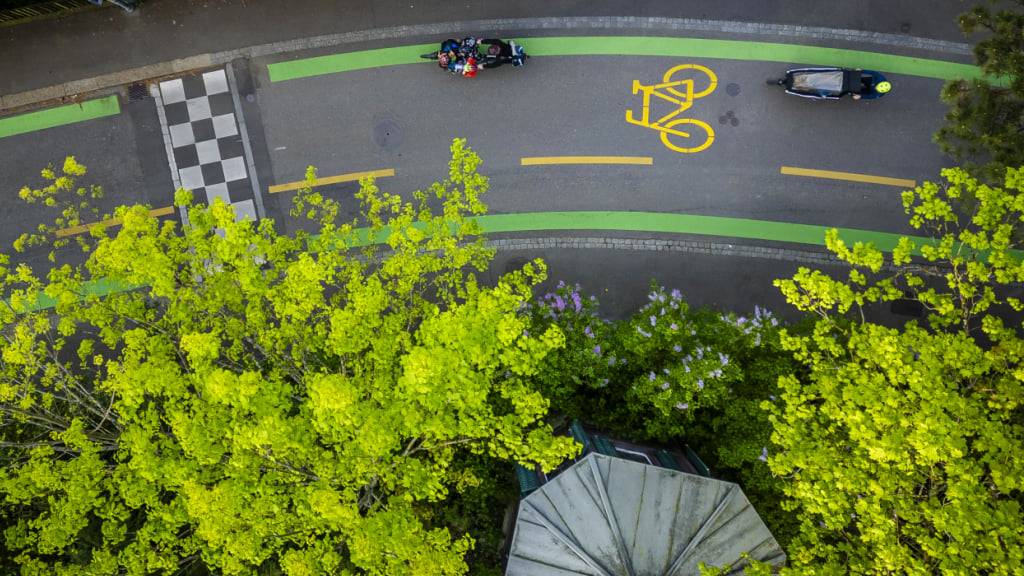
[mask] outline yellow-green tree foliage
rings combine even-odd
[[[781,403],[772,408],[773,438],[781,449],[768,460],[773,471],[787,480],[785,489],[801,520],[801,532],[788,551],[793,574],[1024,574],[1024,408],[1020,284],[1024,277],[1018,238],[1024,215],[1024,170],[1008,169],[1003,188],[984,186],[960,169],[944,170],[945,184],[927,183],[902,196],[912,226],[928,232],[933,241],[918,245],[904,237],[890,257],[870,246],[847,247],[833,230],[828,239],[830,249],[853,267],[845,280],[802,268],[793,279],[777,282],[790,302],[821,317],[810,336],[784,339],[808,370],[806,376],[782,379]],[[926,321],[895,328],[869,323],[853,311],[901,298],[908,292],[925,307]]]
[[[335,224],[336,204],[309,189],[300,196],[297,208],[322,222],[318,236],[276,234],[271,222],[235,222],[230,206],[194,207],[184,191],[177,200],[187,208],[191,228],[156,221],[140,206],[117,210],[124,224],[109,238],[99,229],[84,267],[59,267],[41,282],[24,265],[0,269],[7,299],[1,310],[0,408],[5,466],[0,476],[5,547],[26,575],[196,574],[460,574],[466,570],[463,555],[473,542],[431,524],[425,508],[474,479],[452,462],[461,450],[553,467],[577,448],[542,422],[548,403],[526,384],[542,358],[564,340],[557,328],[530,335],[522,309],[545,272],[539,262],[502,277],[495,287],[479,287],[474,276],[492,257],[472,216],[483,213],[487,179],[478,174],[480,159],[458,139],[453,145],[448,179],[406,201],[363,180],[359,197],[367,229]],[[86,282],[97,279],[137,288],[100,297],[91,294]],[[32,311],[42,292],[57,303],[54,309]]]

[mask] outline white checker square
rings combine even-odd
[[[244,157],[239,156],[234,158],[224,160],[222,164],[225,180],[227,182],[245,179],[247,176],[245,165]]]
[[[221,160],[219,147],[218,146],[217,140],[207,140],[196,144],[195,147],[197,152],[198,160],[201,165],[217,162]]]
[[[229,192],[226,183],[208,185],[205,189],[205,194],[206,192],[208,206],[213,206],[215,199],[219,198],[226,204],[230,204]]]
[[[202,170],[200,166],[194,166],[180,169],[179,173],[181,180],[181,187],[190,190],[195,190],[204,186],[204,179],[202,174]]]
[[[205,119],[211,118],[212,115],[208,98],[204,96],[205,97],[194,98],[187,100],[186,103],[188,111],[189,120],[193,122]]]
[[[195,138],[191,123],[184,123],[171,126],[169,128],[170,135],[173,147],[177,148],[195,143]]]
[[[160,89],[164,105],[185,101],[186,101],[182,79],[177,79],[160,82]]]
[[[238,133],[237,127],[235,121],[234,113],[232,113],[222,115],[213,117],[213,125],[216,138],[220,138],[237,135]]]
[[[228,91],[228,86],[225,71],[221,69],[202,74],[207,94],[211,95]]]
[[[249,199],[244,201],[232,204],[236,220],[236,221],[246,219],[256,222],[257,218],[254,203],[252,199]]]

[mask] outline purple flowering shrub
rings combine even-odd
[[[532,330],[542,330],[555,323],[565,335],[565,347],[548,355],[535,382],[551,402],[552,410],[572,418],[578,418],[614,434],[637,440],[692,446],[719,477],[739,481],[782,539],[791,531],[789,514],[781,510],[778,480],[772,477],[765,461],[773,448],[767,406],[777,395],[778,376],[798,373],[799,366],[779,342],[780,322],[767,310],[755,305],[752,315],[724,314],[711,310],[689,308],[679,291],[653,286],[643,307],[626,320],[611,323],[600,318],[596,298],[582,294],[578,286],[561,283],[553,292],[543,295],[532,308]]]
[[[543,295],[528,309],[533,318],[530,330],[543,331],[553,324],[561,329],[565,338],[565,346],[548,354],[535,380],[538,388],[550,400],[553,410],[574,416],[585,396],[609,385],[614,363],[609,363],[611,343],[608,338],[612,330],[609,322],[599,317],[596,297],[582,295],[579,285],[569,285],[560,281],[555,290]]]

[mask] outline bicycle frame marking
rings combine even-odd
[[[696,119],[678,117],[692,107],[694,100],[707,96],[717,88],[717,77],[709,68],[694,64],[682,64],[666,70],[661,83],[647,85],[641,84],[639,80],[633,80],[632,95],[642,94],[643,100],[639,119],[635,117],[633,110],[626,110],[625,116],[626,122],[661,132],[662,143],[671,150],[682,153],[698,153],[710,147],[714,140],[714,130],[706,123]],[[691,146],[689,141],[682,145],[678,145],[669,138],[673,136],[689,140],[692,134],[675,128],[683,124],[690,124],[703,130],[707,135],[706,140],[700,141],[699,135]],[[652,122],[650,112],[652,96],[676,106],[676,109]],[[695,93],[695,80],[691,78],[672,80],[674,74],[686,71],[694,71],[707,77],[708,87]]]

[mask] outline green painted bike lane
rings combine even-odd
[[[618,36],[575,36],[571,37],[535,37],[522,39],[521,43],[532,57],[561,56],[635,56],[699,58],[790,63],[794,64],[876,69],[885,72],[946,80],[960,78],[971,79],[983,76],[979,67],[954,62],[866,51],[780,43],[690,38]],[[272,83],[323,75],[390,66],[427,62],[419,56],[437,50],[438,42],[342,53],[273,63],[267,66]]]
[[[0,118],[0,138],[22,134],[50,128],[119,114],[121,110],[117,96],[112,95],[107,97],[71,104],[56,107],[8,117]]]
[[[772,241],[824,247],[826,233],[832,227],[761,220],[685,214],[618,211],[565,211],[561,212],[535,212],[485,215],[475,218],[486,234],[576,230],[615,232],[638,232],[706,236]],[[896,246],[901,235],[857,229],[838,228],[842,239],[850,245],[856,242],[872,243],[876,248],[889,252]],[[84,283],[85,296],[102,296],[139,287],[103,279]],[[363,244],[384,243],[388,234],[388,229],[373,235],[367,227],[356,231]],[[52,298],[43,295],[31,309],[35,311],[51,308],[56,304]],[[918,245],[932,241],[926,237],[907,236]]]

